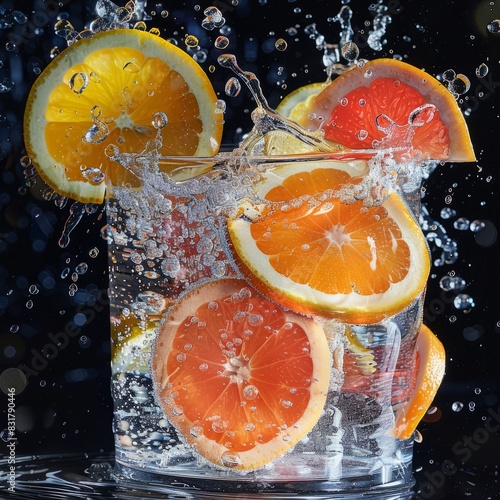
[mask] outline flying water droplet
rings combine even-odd
[[[138,64],[132,61],[129,61],[124,65],[122,69],[125,71],[129,73],[138,73],[140,70],[140,68]]]
[[[192,48],[197,47],[199,43],[198,39],[193,35],[186,35],[184,42],[187,47]]]
[[[225,23],[225,19],[222,15],[220,10],[214,6],[210,6],[204,10],[205,17],[201,23],[201,26],[205,29],[210,31],[216,28],[221,28]]]
[[[241,458],[239,454],[237,452],[231,451],[227,451],[222,454],[221,458],[221,462],[224,466],[229,467],[234,467],[238,466],[241,462]]]
[[[217,49],[222,50],[226,49],[229,46],[229,42],[230,43],[228,38],[224,36],[220,36],[215,40],[214,45]]]
[[[485,228],[485,224],[483,221],[477,220],[475,220],[471,222],[470,226],[470,230],[475,233],[476,233],[484,229]]]
[[[225,113],[226,109],[226,104],[224,100],[218,99],[216,102],[216,106],[215,113],[217,114],[221,114]]]
[[[167,115],[163,112],[158,112],[153,115],[152,125],[153,125],[155,129],[160,130],[166,127],[168,123],[168,119]]]
[[[357,45],[353,42],[349,41],[343,45],[341,51],[342,56],[347,60],[347,61],[352,62],[356,61],[359,56],[359,49]]]
[[[466,294],[460,294],[455,297],[455,298],[453,303],[455,308],[459,310],[461,310],[465,312],[469,312],[475,305],[473,298]]]
[[[231,77],[226,83],[225,88],[225,94],[231,97],[235,97],[240,93],[241,89],[241,84],[239,80],[235,77]]]
[[[87,87],[89,82],[89,78],[86,74],[82,72],[78,72],[73,75],[72,76],[69,81],[69,86],[72,91],[77,94],[81,94]]]
[[[279,51],[284,51],[287,49],[288,45],[286,41],[282,38],[280,38],[276,40],[275,44],[275,48]]]
[[[246,386],[245,386],[242,392],[245,399],[252,400],[256,398],[259,392],[257,388],[258,387],[256,387],[252,385],[248,385]]]
[[[94,167],[86,167],[83,165],[80,167],[82,176],[88,181],[92,184],[99,184],[103,182],[105,178],[105,176],[101,169]]]
[[[498,19],[493,19],[487,26],[487,30],[491,33],[498,33],[500,30],[500,20]]]
[[[459,291],[463,290],[466,286],[466,282],[463,278],[456,276],[445,276],[440,279],[439,285],[441,289],[445,291],[449,291],[453,290],[455,291]]]
[[[453,225],[455,229],[462,231],[468,230],[470,225],[470,221],[464,217],[460,217],[455,221]]]

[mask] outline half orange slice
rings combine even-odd
[[[84,202],[101,203],[104,197],[105,187],[101,176],[107,175],[116,182],[136,184],[136,178],[118,163],[111,161],[105,153],[108,146],[115,145],[123,152],[142,152],[150,141],[155,139],[160,131],[162,144],[159,154],[210,156],[218,151],[222,133],[222,115],[216,112],[216,96],[206,74],[192,58],[172,44],[150,33],[131,29],[118,29],[99,33],[88,39],[81,39],[62,52],[44,71],[36,81],[29,94],[24,119],[24,133],[27,152],[43,180],[59,194]]]
[[[152,358],[152,374],[159,404],[185,441],[203,457],[217,466],[236,469],[249,470],[259,468],[289,450],[311,430],[319,419],[325,403],[330,377],[331,358],[325,334],[321,326],[312,320],[283,310],[248,287],[245,281],[227,279],[205,284],[187,294],[168,314],[159,330]]]

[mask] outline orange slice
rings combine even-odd
[[[419,361],[418,369],[416,372],[416,379],[413,390],[408,401],[398,411],[396,415],[395,430],[395,436],[400,439],[409,439],[412,435],[418,424],[430,406],[435,396],[443,378],[445,370],[445,363],[446,357],[444,347],[433,332],[427,326],[422,325],[417,340],[416,348]]]
[[[357,179],[367,168],[364,161],[331,162],[312,162],[284,165],[274,170],[261,184],[259,195],[270,203],[266,211],[252,213],[253,206],[242,215],[228,222],[228,228],[237,261],[243,272],[261,292],[282,305],[301,313],[336,318],[347,323],[375,323],[403,309],[424,289],[430,268],[429,255],[425,240],[418,225],[399,197],[394,192],[380,206],[364,207],[361,201],[343,203],[335,192],[347,184],[356,185]]]
[[[453,95],[437,80],[425,72],[409,64],[393,59],[377,59],[355,67],[335,78],[324,90],[310,97],[290,112],[290,117],[309,130],[323,129],[326,139],[354,149],[373,148],[401,148],[405,151],[411,149],[424,159],[445,160],[459,162],[476,161],[465,120]]]
[[[112,144],[118,146],[121,152],[142,152],[160,129],[162,144],[160,154],[209,156],[218,152],[222,131],[222,115],[216,112],[216,96],[206,75],[196,62],[179,48],[153,34],[131,29],[119,29],[99,33],[88,39],[81,39],[61,53],[45,70],[35,82],[28,97],[24,122],[25,146],[42,179],[59,194],[84,202],[102,203],[106,186],[101,180],[100,171],[116,181],[135,183],[136,178],[117,163],[110,160],[105,154],[106,148]]]
[[[320,325],[311,320],[283,310],[249,288],[245,281],[228,279],[205,284],[187,294],[167,316],[160,328],[152,359],[152,373],[158,401],[167,416],[188,444],[202,456],[217,466],[246,470],[261,467],[290,449],[314,427],[323,409],[329,384],[331,359],[325,333]]]

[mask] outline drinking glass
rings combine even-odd
[[[239,155],[235,153],[220,153],[216,158],[134,158],[148,174],[139,175],[136,185],[108,185],[107,210],[112,340],[112,394],[114,401],[114,430],[116,446],[116,475],[119,481],[131,482],[141,489],[162,488],[197,497],[231,498],[236,494],[249,498],[257,497],[296,498],[409,498],[413,480],[411,471],[413,438],[402,440],[394,437],[395,414],[409,398],[416,375],[416,341],[421,324],[423,293],[403,311],[377,324],[349,325],[330,319],[316,318],[326,333],[330,350],[331,372],[325,404],[317,423],[296,445],[267,464],[254,470],[241,471],[222,460],[214,465],[197,454],[190,442],[168,419],[155,388],[152,357],[158,333],[167,320],[169,313],[190,290],[206,283],[229,279],[247,279],[236,262],[226,232],[227,220],[236,216],[240,205],[249,201],[258,205],[260,201],[255,186],[261,174],[293,163],[328,168],[332,158],[309,155],[283,157]],[[419,210],[414,188],[410,193],[401,193],[414,210]]]

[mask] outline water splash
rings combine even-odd
[[[369,31],[369,35],[367,41],[368,45],[375,51],[382,51],[384,41],[383,38],[386,33],[387,27],[392,21],[391,16],[387,14],[388,10],[387,6],[383,5],[383,0],[378,0],[376,4],[371,4],[369,9],[374,15],[372,23],[373,28]]]

